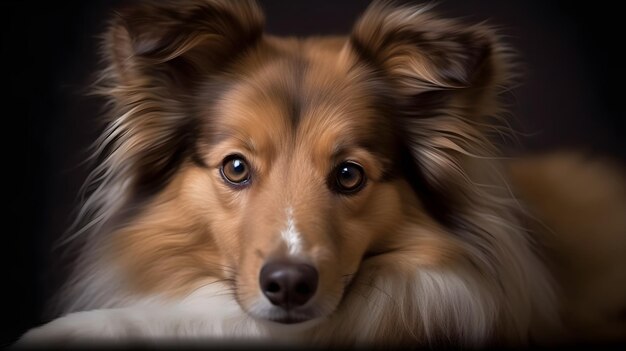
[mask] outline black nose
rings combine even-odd
[[[315,294],[318,283],[318,273],[316,269],[310,265],[280,261],[266,263],[261,270],[260,275],[260,285],[264,295],[269,299],[272,304],[288,309],[304,305]]]

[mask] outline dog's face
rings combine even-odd
[[[327,315],[336,308],[348,283],[357,271],[364,253],[379,236],[393,234],[401,220],[402,204],[397,183],[401,177],[394,175],[395,138],[378,103],[383,93],[364,67],[355,66],[355,58],[340,50],[342,46],[316,42],[296,48],[288,46],[270,59],[253,64],[244,59],[234,69],[242,77],[220,83],[226,86],[216,101],[198,114],[205,123],[196,151],[204,167],[195,185],[203,184],[199,201],[211,203],[210,228],[229,266],[236,267],[235,289],[238,300],[244,309],[256,317],[286,322],[295,322]],[[249,60],[257,60],[260,54],[251,52]]]
[[[210,277],[228,280],[241,307],[253,317],[285,323],[301,322],[327,316],[337,309],[365,257],[397,249],[405,239],[409,213],[416,209],[423,212],[424,193],[449,201],[444,207],[453,209],[456,199],[444,194],[455,182],[454,158],[446,151],[456,147],[454,136],[467,137],[474,130],[451,118],[435,124],[439,112],[467,108],[468,101],[480,101],[493,83],[492,47],[487,35],[476,28],[467,29],[421,14],[421,10],[375,5],[360,21],[351,37],[309,40],[283,39],[262,35],[260,14],[253,4],[197,1],[177,9],[156,5],[137,8],[112,25],[107,41],[109,66],[108,77],[114,82],[109,92],[123,112],[130,135],[120,149],[137,157],[132,184],[143,197],[149,188],[155,199],[133,224],[118,234],[115,250],[137,278],[153,289],[169,289],[161,277],[165,270],[171,283],[192,287]],[[478,81],[480,94],[468,87]],[[420,124],[424,130],[413,131]]]

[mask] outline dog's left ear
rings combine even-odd
[[[458,21],[438,18],[425,6],[397,6],[385,1],[373,2],[354,27],[348,46],[359,61],[369,67],[390,86],[394,101],[394,113],[409,152],[420,172],[427,188],[436,194],[430,198],[444,199],[445,207],[458,209],[461,204],[463,189],[468,189],[467,163],[476,155],[489,157],[494,149],[486,137],[487,128],[494,129],[484,117],[497,115],[500,109],[497,97],[510,78],[509,50],[499,42],[498,37],[492,29],[484,24],[466,25]]]
[[[466,94],[470,91],[481,90],[481,94],[487,93],[486,89],[502,85],[507,78],[507,65],[503,57],[504,48],[498,41],[492,29],[484,25],[469,26],[456,21],[437,18],[428,7],[399,7],[385,1],[377,1],[372,4],[356,24],[350,39],[350,46],[361,58],[389,76],[397,91],[402,95],[414,100],[431,100],[426,97]],[[434,92],[449,92],[442,94],[431,94]],[[471,96],[477,99],[476,92]],[[475,100],[471,103],[477,105]]]

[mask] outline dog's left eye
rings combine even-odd
[[[357,192],[363,188],[366,180],[363,168],[357,163],[350,161],[345,161],[337,166],[331,175],[331,185],[333,185],[334,190],[340,193],[347,194],[352,194]]]
[[[250,179],[250,170],[245,160],[242,156],[236,155],[232,155],[227,157],[223,160],[220,172],[223,178],[229,183],[235,185],[245,185]]]

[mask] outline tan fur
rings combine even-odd
[[[176,305],[210,285],[226,287],[220,293],[237,302],[242,324],[235,328],[225,319],[193,332],[176,323],[170,330],[185,330],[184,335],[255,337],[281,341],[291,335],[310,345],[437,345],[478,346],[501,344],[522,346],[532,342],[565,341],[557,309],[562,308],[565,316],[588,313],[570,307],[590,298],[586,287],[567,297],[563,306],[556,298],[555,282],[522,220],[524,211],[510,190],[497,147],[488,140],[501,110],[498,95],[512,79],[511,54],[492,27],[439,19],[427,7],[402,7],[376,1],[355,26],[349,37],[295,39],[262,34],[263,17],[255,4],[246,2],[192,1],[181,3],[140,4],[113,21],[105,39],[104,52],[107,65],[98,91],[110,99],[112,122],[100,141],[97,153],[103,160],[89,179],[94,188],[81,213],[85,225],[70,238],[85,237],[80,264],[64,295],[64,312],[98,309],[122,313],[125,323],[133,323],[125,314],[156,296]],[[277,313],[260,292],[259,273],[266,261],[284,257],[314,266],[319,273],[319,288],[303,313],[312,323],[295,333],[267,321]],[[364,168],[366,184],[359,192],[345,196],[333,189],[333,169],[343,161],[357,162]],[[225,158],[236,154],[247,160],[252,176],[246,188],[230,186],[219,173]],[[575,226],[574,235],[583,243],[598,223],[594,220]],[[525,182],[523,169],[516,175],[523,198],[542,185]],[[578,260],[584,252],[565,245],[554,252]],[[626,226],[621,220],[611,220],[607,235],[614,239]],[[148,325],[130,324],[139,335],[153,335]],[[282,237],[286,227],[295,233],[297,246]],[[564,272],[562,288],[578,285]],[[153,321],[169,326],[172,321],[160,315]],[[72,325],[71,314],[58,325]],[[567,230],[567,221],[553,224]],[[199,306],[216,312],[220,306],[205,306]],[[565,215],[553,212],[557,221]],[[574,323],[575,330],[588,328]]]
[[[626,171],[622,166],[609,159],[592,157],[572,152],[558,152],[521,159],[512,163],[510,169],[511,178],[519,197],[527,204],[536,221],[530,221],[536,234],[551,258],[551,267],[559,280],[563,304],[564,320],[580,341],[601,342],[623,340],[626,333],[626,254]]]

